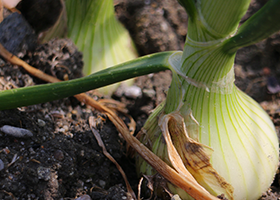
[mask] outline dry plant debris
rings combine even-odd
[[[152,166],[158,171],[161,175],[172,183],[180,187],[187,192],[192,196],[197,199],[205,200],[210,199],[218,199],[209,193],[198,184],[195,183],[192,177],[183,177],[154,154],[151,151],[135,138],[132,136],[129,130],[123,121],[123,120],[118,117],[115,112],[105,106],[102,105],[84,93],[74,95],[79,101],[88,105],[95,109],[105,113],[108,117],[113,123],[129,145],[133,148]],[[62,81],[54,77],[46,74],[40,70],[36,69],[14,55],[9,52],[0,44],[0,55],[4,57],[7,61],[15,65],[21,66],[27,71],[34,76],[42,80],[53,83]]]

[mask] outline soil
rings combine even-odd
[[[45,199],[49,200],[64,199],[71,199],[114,200],[127,199],[125,183],[120,173],[114,164],[104,156],[89,127],[88,118],[92,115],[98,122],[98,129],[107,150],[123,168],[133,189],[137,194],[139,178],[136,173],[133,159],[127,156],[125,141],[120,136],[113,124],[107,119],[105,115],[80,103],[73,97],[16,109],[0,111],[0,127],[7,125],[23,128],[32,132],[33,136],[19,137],[14,133],[6,134],[0,130],[0,199],[6,200],[15,199]],[[130,32],[140,55],[169,50],[182,50],[187,32],[187,16],[183,8],[174,0],[115,0],[115,8],[117,16]],[[239,50],[237,54],[235,68],[237,86],[258,101],[271,117],[279,135],[280,119],[280,106],[278,82],[280,75],[280,32],[259,43]],[[35,51],[24,50],[16,54],[29,64],[63,80],[77,78],[82,76],[82,55],[69,39],[57,39],[38,46]],[[152,109],[165,99],[168,88],[171,81],[171,74],[169,70],[137,78],[134,85],[141,88],[142,95],[134,97],[117,90],[111,98],[125,103],[128,113],[136,122],[136,133],[140,130]],[[39,84],[44,84],[44,82],[30,75],[20,67],[12,65],[0,59],[0,90],[3,90]],[[261,199],[280,199],[279,175],[277,174],[271,187]],[[250,8],[243,20],[244,21],[267,1],[253,1]],[[94,91],[87,92],[96,100],[104,98]],[[154,200],[161,198],[153,195]],[[143,194],[145,198],[149,198]]]

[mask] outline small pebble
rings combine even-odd
[[[134,86],[127,87],[125,91],[124,90],[124,94],[126,97],[133,98],[141,97],[142,96],[142,92],[140,87],[134,85]]]
[[[65,132],[69,131],[69,126],[65,125],[62,127],[65,131]]]
[[[171,200],[181,200],[180,196],[177,194],[176,194],[172,196]]]
[[[155,96],[156,95],[156,91],[152,89],[144,89],[143,91],[143,95],[144,94],[149,97],[151,98]]]
[[[40,127],[44,127],[46,124],[46,122],[44,120],[38,119],[38,124]]]
[[[74,200],[92,200],[90,196],[88,195],[83,195],[79,197]]]
[[[4,126],[0,128],[0,131],[4,132],[7,136],[8,135],[20,138],[27,137],[31,137],[33,136],[32,132],[26,129],[15,127],[8,125],[4,125]]]
[[[59,128],[58,127],[57,132],[64,133],[65,133],[65,129],[63,128]]]
[[[4,163],[0,158],[0,171],[1,171],[5,168]]]

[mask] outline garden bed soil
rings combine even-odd
[[[98,145],[89,127],[88,118],[93,115],[98,124],[98,129],[107,150],[123,168],[133,189],[137,194],[139,179],[135,170],[134,159],[127,156],[126,143],[114,126],[103,114],[79,102],[73,97],[16,109],[0,111],[0,127],[7,125],[24,128],[32,132],[34,136],[22,138],[0,132],[0,199],[6,200],[13,199],[74,199],[78,198],[83,199],[101,200],[106,199],[119,200],[127,198],[124,180],[115,165],[103,155],[102,150]],[[120,20],[129,30],[140,55],[169,50],[182,50],[187,32],[187,16],[183,8],[174,0],[151,0],[147,1],[133,0],[117,0],[115,4],[116,13]],[[237,86],[258,101],[271,117],[279,134],[280,119],[280,103],[278,91],[272,94],[270,88],[278,90],[275,85],[271,84],[271,80],[279,80],[280,72],[280,34],[276,34],[260,43],[238,50],[235,67]],[[35,51],[27,51],[19,52],[18,55],[29,64],[61,79],[70,79],[82,77],[82,55],[69,39],[57,39],[38,46]],[[125,94],[121,88],[116,91],[112,98],[125,104],[129,114],[136,121],[136,133],[140,130],[151,111],[164,100],[171,81],[171,71],[165,71],[137,78],[134,85],[140,88],[142,95],[135,97]],[[0,90],[44,84],[44,82],[30,75],[19,66],[12,65],[0,59]],[[277,174],[274,182],[262,199],[280,199],[279,175]],[[253,1],[249,10],[243,21],[260,7],[266,1]],[[96,100],[109,97],[100,96],[95,90],[87,93]],[[144,191],[141,196],[148,198]],[[154,196],[155,200],[161,197]],[[121,117],[127,122],[126,117]]]

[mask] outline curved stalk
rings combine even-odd
[[[170,65],[169,66],[168,60],[169,56],[175,52],[163,52],[138,58],[134,60],[103,70],[91,75],[85,77],[63,82],[47,84],[9,90],[1,91],[0,94],[0,110],[16,108],[17,107],[31,105],[55,100],[67,97],[84,92],[105,86],[118,82],[139,76],[161,71],[169,69]]]
[[[237,34],[233,37],[227,40],[224,45],[224,51],[231,53],[236,52],[239,48],[253,44],[262,40],[266,38],[280,29],[279,11],[280,5],[280,0],[270,0],[256,13],[247,20],[239,29]]]

